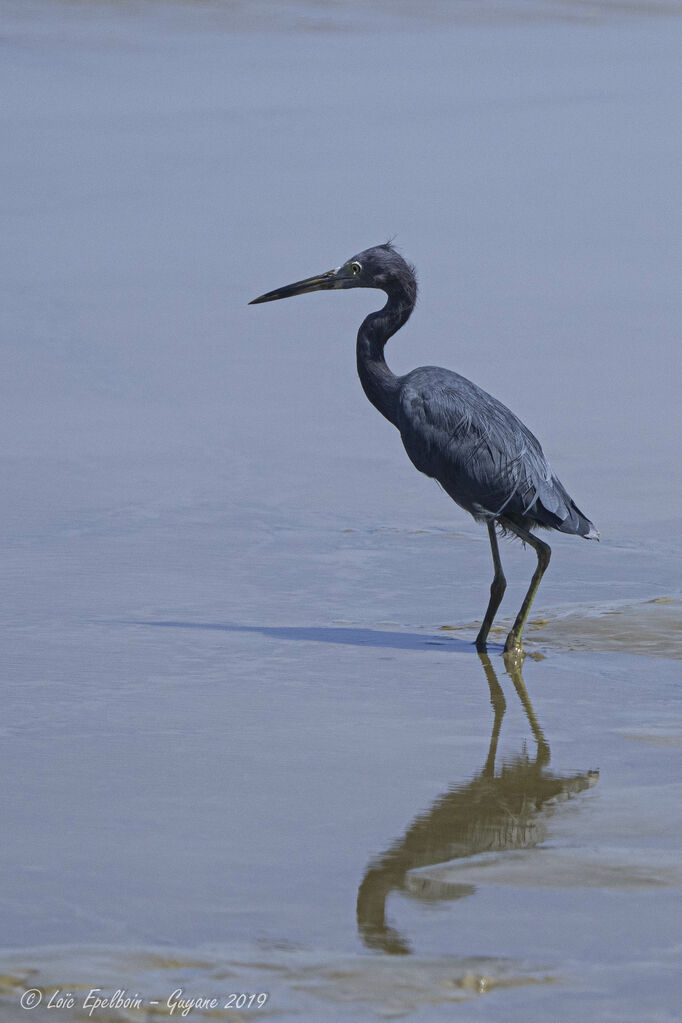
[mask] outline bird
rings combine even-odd
[[[512,411],[476,384],[452,370],[431,366],[420,367],[398,377],[387,365],[384,352],[387,342],[409,319],[417,300],[417,278],[414,266],[407,262],[390,241],[361,251],[339,267],[263,294],[248,304],[254,305],[318,291],[360,288],[383,290],[387,297],[384,307],[366,316],[358,330],[356,348],[357,371],[366,396],[376,409],[397,428],[409,459],[419,471],[438,482],[447,495],[477,521],[487,525],[494,570],[489,602],[475,641],[476,649],[483,651],[506,588],[497,535],[515,536],[534,549],[538,560],[528,589],[504,645],[504,654],[523,655],[523,633],[534,598],[550,560],[551,546],[533,534],[538,529],[554,530],[598,541],[600,532],[577,506],[552,470],[536,437]]]

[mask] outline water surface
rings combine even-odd
[[[675,1020],[679,1011],[681,656],[679,414],[681,21],[675,4],[541,3],[311,4],[1,2],[3,223],[2,525],[3,749],[0,995],[5,1019],[27,1019],[17,1000],[25,988],[139,992],[149,1017],[168,1015],[167,998],[180,986],[194,996],[269,991],[267,1005],[224,1018],[477,1020]],[[387,353],[396,372],[432,362],[458,369],[510,405],[539,436],[559,475],[603,533],[599,546],[559,535],[528,629],[528,656],[520,670],[504,662],[500,646],[532,571],[532,552],[503,544],[508,589],[487,661],[472,648],[492,574],[487,536],[408,463],[394,430],[367,404],[354,372],[356,325],[379,298],[370,293],[319,295],[248,309],[255,294],[329,267],[394,234],[420,274],[421,302]]]

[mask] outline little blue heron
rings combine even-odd
[[[388,296],[383,308],[366,316],[357,334],[357,370],[366,395],[379,412],[399,430],[406,452],[418,470],[437,481],[447,494],[478,521],[487,523],[494,568],[489,603],[475,643],[479,650],[486,649],[487,637],[506,588],[495,528],[515,535],[536,550],[538,565],[503,649],[509,654],[522,651],[522,636],[530,608],[552,553],[549,545],[532,534],[532,529],[545,528],[598,540],[599,532],[578,508],[551,469],[535,436],[509,409],[471,381],[447,369],[429,366],[418,368],[402,376],[395,376],[383,358],[386,342],[406,323],[415,305],[417,293],[416,272],[389,243],[362,251],[337,268],[264,294],[249,304],[268,302],[320,290],[359,288],[381,288]]]

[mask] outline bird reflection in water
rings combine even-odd
[[[392,954],[408,954],[411,950],[406,940],[386,922],[386,901],[392,891],[405,890],[408,871],[482,853],[532,847],[545,839],[545,831],[539,817],[548,803],[560,796],[579,792],[597,783],[598,772],[592,771],[566,776],[555,775],[548,769],[550,751],[533,709],[524,683],[518,658],[505,655],[505,664],[524,709],[536,744],[536,752],[533,758],[524,750],[516,756],[504,760],[496,772],[495,764],[500,730],[506,707],[505,697],[488,654],[479,654],[489,687],[494,717],[488,753],[483,767],[469,783],[451,789],[438,799],[428,811],[419,815],[404,836],[369,866],[358,892],[357,920],[360,936],[367,947]],[[456,898],[475,893],[474,885],[449,886],[443,897]],[[428,883],[428,898],[437,897],[437,887]],[[418,888],[410,884],[411,894],[419,894]]]

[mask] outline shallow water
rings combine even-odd
[[[31,986],[44,993],[31,1018],[45,1018],[54,991],[75,994],[56,1019],[83,1019],[89,987],[139,994],[142,1008],[97,1010],[98,1020],[168,1017],[173,990],[198,998],[268,991],[264,1007],[220,1012],[219,1019],[672,1020],[679,1017],[682,597],[680,593],[679,350],[681,20],[674,4],[543,3],[311,4],[1,2],[2,96],[3,312],[3,571],[0,577],[4,660],[0,1002],[4,1020],[27,1019],[18,999]],[[559,535],[530,620],[523,668],[504,661],[500,647],[531,572],[532,554],[509,542],[501,548],[509,585],[488,660],[472,647],[492,574],[487,536],[409,465],[393,429],[367,404],[354,374],[355,327],[376,299],[370,294],[318,295],[249,310],[254,295],[330,266],[394,233],[420,273],[421,301],[410,323],[391,343],[388,360],[400,372],[420,363],[448,364],[493,391],[534,428],[567,487],[603,533],[599,546]]]

